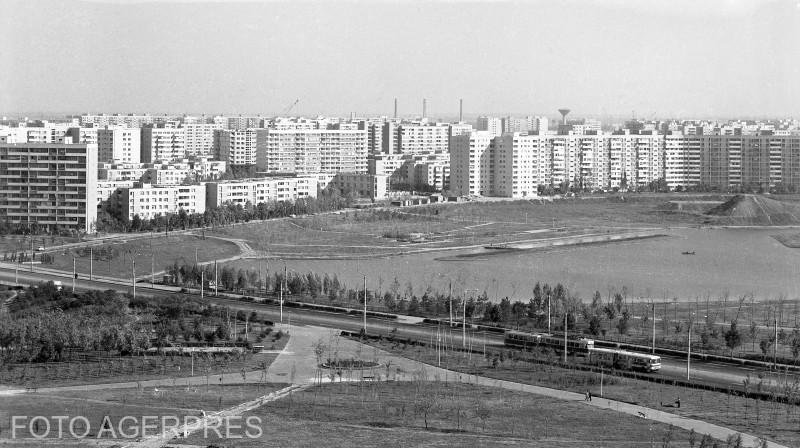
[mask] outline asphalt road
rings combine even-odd
[[[709,361],[691,360],[691,378],[719,385],[742,387],[742,381],[749,375],[753,382],[758,382],[759,373],[764,374],[764,385],[786,380],[783,374],[770,373],[758,368]],[[440,329],[439,337],[456,347],[462,346],[462,330],[414,322],[413,318],[396,320],[367,317],[367,330],[370,334],[379,333],[387,335],[393,332],[396,337],[409,338],[434,342]],[[313,325],[351,331],[360,331],[364,324],[363,315],[353,315],[314,310],[283,307],[283,323],[288,325],[297,324]],[[231,299],[207,295],[203,298],[213,303],[248,312],[255,311],[274,322],[280,322],[281,312],[279,305],[238,301]],[[60,280],[65,290],[70,291],[72,287],[72,277],[48,272],[35,272],[31,273],[27,270],[18,270],[18,279],[19,283],[32,284],[43,281]],[[468,330],[465,345],[471,345],[474,351],[481,352],[483,347],[495,347],[503,345],[503,336],[492,333],[478,332],[471,334]],[[686,359],[662,356],[662,368],[658,375],[668,378],[687,379]],[[76,291],[113,289],[123,292],[131,292],[131,286],[109,281],[93,280],[79,277],[75,282]],[[138,283],[136,289],[136,293],[154,297],[165,297],[176,293],[174,289],[152,289],[148,283]],[[13,269],[0,268],[0,280],[9,283],[15,282],[15,273]],[[793,381],[793,374],[788,374],[788,381]]]

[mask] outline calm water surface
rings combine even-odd
[[[798,232],[793,230],[717,229],[679,229],[667,231],[668,237],[628,242],[537,251],[531,251],[459,258],[453,256],[485,251],[454,251],[357,261],[320,261],[288,260],[289,270],[336,274],[351,287],[360,286],[363,281],[362,275],[367,275],[370,289],[379,287],[385,292],[396,277],[404,292],[408,282],[412,281],[416,294],[429,287],[446,292],[452,279],[454,293],[468,289],[486,290],[491,298],[509,296],[520,299],[528,299],[535,282],[563,283],[586,300],[598,289],[605,297],[609,290],[627,287],[630,296],[657,297],[669,296],[689,300],[710,294],[713,299],[727,289],[732,296],[753,293],[758,298],[775,298],[782,294],[792,299],[800,298],[800,249],[787,248],[772,238],[773,234]],[[696,255],[682,255],[683,251],[694,251]]]

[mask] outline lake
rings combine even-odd
[[[465,289],[485,290],[493,300],[507,296],[518,299],[529,299],[535,282],[562,283],[586,301],[598,289],[605,299],[609,291],[627,287],[629,297],[676,297],[680,300],[690,300],[710,294],[713,300],[726,289],[732,297],[752,293],[759,299],[771,299],[783,295],[791,299],[800,298],[800,249],[786,248],[770,235],[781,233],[795,233],[797,229],[674,229],[663,231],[665,237],[624,242],[542,250],[498,253],[484,250],[451,251],[364,260],[286,260],[288,270],[335,274],[350,287],[361,287],[364,275],[368,276],[368,287],[388,290],[396,276],[403,292],[409,280],[418,294],[429,286],[444,292],[452,280],[454,292],[463,294]],[[257,267],[258,261],[249,260],[233,263],[239,266]],[[273,260],[270,264],[271,271],[283,264]],[[696,255],[683,255],[684,251],[694,251]],[[473,255],[461,258],[455,255]]]

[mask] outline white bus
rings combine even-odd
[[[659,356],[634,352],[619,349],[594,347],[589,350],[587,358],[587,362],[595,364],[619,369],[636,370],[651,373],[658,371],[661,367],[661,359]]]

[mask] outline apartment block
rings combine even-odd
[[[502,119],[495,117],[480,116],[477,121],[477,127],[476,127],[478,131],[485,131],[489,132],[492,137],[499,136],[503,133],[503,124]]]
[[[305,176],[301,177],[282,177],[247,179],[206,183],[206,207],[214,207],[229,203],[244,205],[249,204],[256,205],[260,203],[279,201],[294,201],[298,199],[312,198],[317,196],[318,189],[316,177]]]
[[[144,163],[163,162],[168,162],[182,159],[186,157],[185,134],[185,129],[181,128],[166,128],[144,127],[141,130],[141,154],[140,161]]]
[[[220,150],[220,144],[219,139],[222,128],[222,124],[192,123],[184,123],[186,156],[191,157],[217,157]]]
[[[123,188],[132,188],[138,183],[135,181],[126,180],[116,181],[97,180],[97,205],[100,205],[101,202],[110,200],[113,196],[121,194]]]
[[[232,129],[230,130],[222,130],[219,134],[220,159],[230,165],[255,165],[257,161],[257,129]]]
[[[303,129],[258,129],[256,163],[259,170],[274,174],[344,173],[367,173],[368,134],[365,130]]]
[[[175,165],[159,165],[148,169],[141,178],[141,182],[156,185],[180,185],[189,177],[193,177],[193,174],[186,164],[177,164]]]
[[[205,185],[167,186],[156,186],[144,183],[141,187],[123,188],[119,197],[124,216],[130,221],[137,215],[142,219],[152,219],[158,216],[177,213],[182,210],[189,214],[204,213],[206,209],[206,200]]]
[[[100,163],[108,162],[115,163],[139,163],[141,154],[141,130],[121,127],[112,127],[114,128],[97,129],[98,158]]]
[[[492,154],[490,147],[495,136],[491,131],[478,131],[453,137],[450,143],[450,190],[457,195],[490,195],[494,178],[494,168],[493,163],[490,159]]]
[[[93,234],[97,215],[97,146],[92,144],[36,143],[12,144],[0,144],[0,221],[27,226],[37,226],[40,230],[55,231],[67,229]]]
[[[331,176],[329,180],[319,179],[320,183],[320,189],[327,190],[335,189],[342,195],[353,193],[357,194],[360,198],[368,198],[374,200],[386,199],[388,197],[389,185],[389,176],[378,174],[354,173],[338,173]]]
[[[153,167],[153,164],[130,163],[120,163],[116,164],[110,163],[100,163],[98,170],[98,180],[117,181],[140,181],[142,177],[147,171],[148,169]]]

